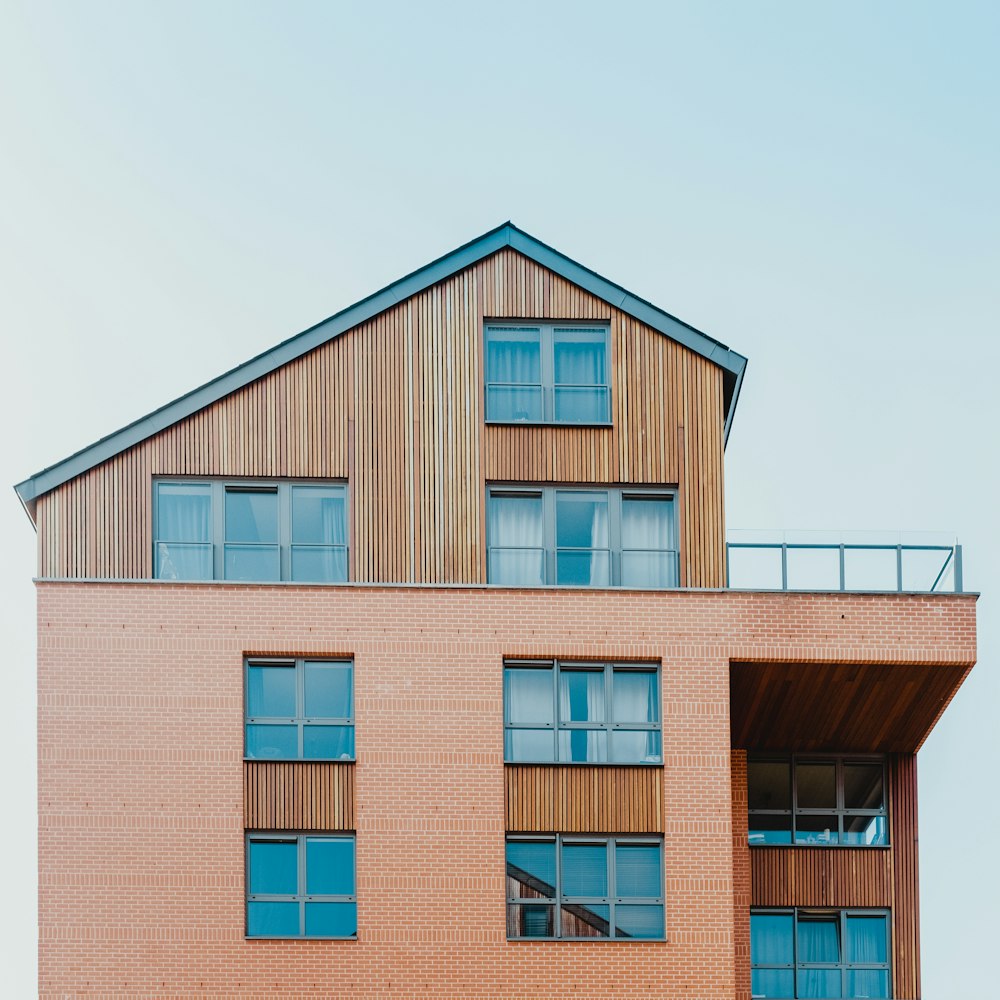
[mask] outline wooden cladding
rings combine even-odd
[[[890,850],[878,848],[848,848],[796,847],[774,848],[753,847],[750,851],[752,895],[752,906],[853,907],[891,907],[893,898],[892,858]]]
[[[659,767],[627,766],[506,765],[505,770],[506,829],[510,832],[617,833],[662,833],[664,829],[662,788],[663,772]]]
[[[345,479],[351,491],[352,578],[361,582],[483,582],[485,575],[484,489],[488,480],[679,486],[682,585],[724,585],[723,464],[723,375],[718,367],[507,247],[38,498],[39,575],[50,577],[147,578],[152,575],[152,477],[159,475]],[[485,426],[483,419],[483,318],[592,320],[609,323],[612,366],[612,428]]]
[[[894,897],[893,930],[894,996],[901,998],[920,998],[919,911],[917,796],[917,761],[915,755],[901,754],[889,757],[889,813],[891,836],[893,847],[893,893]]]
[[[355,764],[349,763],[290,761],[286,762],[244,761],[244,827],[250,830],[334,831],[355,829]]]

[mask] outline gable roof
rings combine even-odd
[[[724,400],[726,407],[725,440],[729,433],[747,359],[710,337],[555,250],[513,225],[508,221],[291,338],[21,482],[14,488],[33,520],[36,498],[288,363],[397,304],[450,277],[507,246],[719,366],[723,370]]]

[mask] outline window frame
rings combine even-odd
[[[666,940],[664,837],[657,835],[596,835],[584,833],[507,833],[504,842],[505,915],[508,941],[589,941],[645,942]],[[555,861],[556,881],[551,898],[530,898],[509,896],[506,891],[507,871],[507,845],[512,842],[551,843],[555,844]],[[562,846],[567,845],[604,845],[607,853],[606,877],[609,894],[603,897],[569,896],[562,894]],[[617,894],[617,880],[615,852],[618,844],[655,847],[659,848],[659,895],[654,897],[623,897]],[[659,906],[663,909],[663,937],[636,937],[615,935],[617,905],[636,905]],[[564,936],[561,932],[560,910],[565,906],[588,905],[608,905],[608,935],[582,936]],[[549,906],[553,912],[553,936],[512,936],[510,918],[512,907],[525,905]]]
[[[875,754],[824,754],[802,753],[789,754],[753,753],[747,758],[748,824],[748,845],[753,848],[807,848],[836,849],[841,848],[870,850],[887,849],[892,846],[888,803],[889,797],[889,775],[887,756]],[[758,763],[788,763],[790,773],[790,809],[750,808],[749,766]],[[844,804],[844,766],[851,764],[869,764],[882,766],[883,806],[879,809],[847,808]],[[832,764],[836,765],[836,789],[837,803],[835,808],[798,807],[797,765],[802,764]],[[823,843],[796,840],[798,816],[826,816],[837,815],[837,843]],[[753,816],[789,816],[791,843],[770,843],[750,840]],[[844,843],[845,820],[856,817],[881,817],[884,821],[885,834],[883,843]]]
[[[323,940],[354,941],[358,940],[357,930],[353,935],[309,935],[305,934],[306,906],[307,902],[319,902],[350,903],[357,907],[357,838],[354,832],[343,833],[339,832],[245,831],[244,846],[245,871],[244,876],[244,938],[248,940]],[[310,840],[349,842],[353,845],[354,870],[351,875],[355,892],[349,895],[307,894],[306,842]],[[297,892],[293,894],[254,894],[250,892],[250,845],[252,841],[263,842],[296,843],[297,847]],[[249,933],[249,906],[250,902],[294,902],[298,904],[300,933],[296,935],[262,935]]]
[[[160,486],[208,487],[211,505],[210,539],[204,543],[212,548],[212,575],[209,580],[233,583],[266,583],[289,582],[304,585],[348,582],[352,579],[351,516],[349,483],[345,480],[285,479],[222,477],[155,476],[153,480],[152,554],[152,579],[167,580],[172,578],[159,576],[158,548],[160,544],[191,544],[160,539]],[[226,536],[226,497],[229,492],[256,493],[274,493],[277,497],[277,541],[273,543],[259,543],[261,547],[274,547],[278,550],[279,574],[277,579],[243,580],[225,576],[226,545],[251,545],[256,543],[228,543]],[[340,491],[344,505],[344,543],[311,543],[293,542],[293,493],[298,487]],[[292,579],[292,553],[293,547],[319,548],[343,552],[346,569],[345,580],[310,581]],[[208,582],[201,579],[186,579],[173,582]]]
[[[679,489],[675,486],[633,486],[486,483],[486,562],[487,584],[504,587],[579,587],[589,589],[614,588],[645,590],[672,590],[680,587],[680,529],[678,510]],[[540,584],[519,584],[495,583],[491,578],[491,556],[494,551],[524,551],[525,547],[492,545],[489,534],[489,505],[493,497],[517,497],[540,498],[542,503],[542,542],[544,581]],[[561,547],[557,545],[557,506],[560,493],[604,493],[608,502],[608,549]],[[674,549],[624,548],[622,542],[622,508],[624,501],[640,501],[659,500],[671,502]],[[668,587],[643,587],[632,584],[622,585],[622,554],[633,552],[650,552],[665,553],[672,557],[674,584]],[[561,552],[609,552],[609,584],[574,584],[558,582],[558,557]]]
[[[750,917],[761,915],[792,916],[792,963],[754,963],[751,950],[750,963],[751,977],[754,970],[768,970],[791,971],[794,985],[793,996],[782,1000],[796,1000],[799,992],[798,980],[800,971],[823,970],[839,970],[841,974],[841,996],[849,999],[851,995],[847,992],[848,976],[851,971],[886,971],[888,975],[888,997],[893,995],[892,943],[893,937],[892,914],[889,908],[837,907],[751,907]],[[838,926],[840,957],[838,963],[798,962],[799,936],[798,931],[799,919],[802,914],[812,917],[838,917]],[[848,962],[846,958],[847,922],[850,917],[871,917],[880,916],[885,918],[886,944],[886,963]],[[752,998],[756,998],[761,995],[751,993]]]
[[[354,692],[355,668],[353,658],[336,656],[326,657],[311,655],[304,657],[244,657],[243,669],[244,745],[243,752],[245,761],[259,762],[263,761],[316,763],[320,762],[355,763],[357,759]],[[307,663],[318,663],[342,665],[348,667],[350,674],[350,716],[346,718],[311,716],[305,715],[305,668]],[[277,667],[295,670],[296,712],[295,717],[265,716],[249,716],[249,670],[254,666]],[[254,757],[248,755],[248,729],[250,725],[296,725],[298,755],[294,757]],[[354,751],[350,758],[340,757],[307,757],[303,756],[305,728],[310,725],[330,725],[348,727],[353,731],[351,741]]]
[[[599,767],[616,766],[663,767],[662,661],[591,661],[556,658],[544,659],[504,658],[503,688],[504,765],[595,766]],[[510,721],[510,706],[507,694],[507,669],[527,669],[550,670],[552,675],[553,709],[553,724],[517,724]],[[599,722],[560,721],[560,677],[563,670],[602,672],[604,677],[605,721]],[[654,723],[614,722],[614,674],[616,670],[622,672],[651,673],[655,675],[657,719]],[[610,759],[611,740],[613,731],[658,732],[660,751],[658,761],[614,761]],[[608,761],[577,761],[560,759],[560,733],[578,731],[606,731],[608,746]],[[525,731],[550,731],[553,735],[553,760],[542,760],[509,758],[507,754],[508,732]]]
[[[600,321],[494,319],[483,321],[483,396],[485,423],[500,426],[543,426],[609,428],[613,425],[611,371],[612,367],[610,323]],[[489,362],[490,333],[494,330],[500,331],[506,329],[539,330],[539,383],[510,383],[490,381]],[[599,331],[604,333],[605,358],[604,382],[586,386],[573,383],[555,383],[555,334],[559,331]],[[555,419],[555,399],[557,387],[602,389],[606,403],[606,419],[581,422]],[[522,387],[527,388],[537,387],[540,391],[542,416],[541,420],[521,420],[491,417],[489,404],[491,387],[508,388]]]

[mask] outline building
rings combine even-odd
[[[40,978],[42,996],[636,997],[693,998],[919,996],[916,752],[975,660],[975,595],[962,594],[959,547],[725,540],[722,459],[746,364],[743,357],[508,224],[500,227],[17,486],[38,535]],[[778,575],[756,588],[745,581],[771,567]]]

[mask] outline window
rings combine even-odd
[[[754,998],[793,1000],[800,998],[890,998],[889,921],[887,912],[871,910],[798,910],[757,911],[751,912],[751,993]]]
[[[249,759],[282,760],[353,760],[355,756],[353,708],[353,664],[349,661],[314,660],[304,659],[277,661],[251,659],[245,663],[245,756]]]
[[[509,938],[616,939],[664,939],[662,840],[617,837],[613,838],[557,835],[537,837],[508,837],[506,847],[507,897],[507,926]]]
[[[357,933],[355,882],[355,840],[353,835],[337,835],[254,834],[247,835],[247,904],[246,933],[248,937],[282,938],[292,937],[355,938]]]
[[[749,839],[751,844],[766,845],[783,844],[867,847],[888,845],[884,758],[788,756],[782,757],[751,757],[748,763]]]
[[[347,493],[345,485],[218,481],[192,482],[161,481],[154,485],[154,571],[157,578],[177,580],[211,580],[341,582],[348,578]]]
[[[505,762],[617,763],[661,764],[659,667],[648,664],[578,663],[545,661],[507,661],[504,673],[505,741]]]
[[[488,489],[487,533],[488,539],[488,582],[512,586],[572,585],[601,587],[664,588],[678,586],[678,560],[673,492],[651,490],[531,488],[493,486]]]
[[[608,328],[599,326],[550,324],[486,325],[485,330],[486,358],[486,420],[493,422],[513,422],[579,424],[606,424],[610,422],[610,394],[608,375]]]

